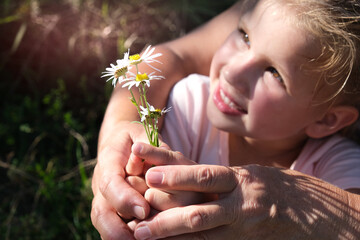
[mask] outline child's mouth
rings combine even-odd
[[[239,106],[229,98],[223,90],[218,86],[214,93],[213,100],[218,109],[222,112],[226,114],[235,115],[247,114],[247,111],[242,108]]]

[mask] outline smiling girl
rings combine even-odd
[[[328,21],[325,27],[322,22],[310,21],[311,17],[324,15],[330,6],[320,0],[309,5],[309,1],[280,1],[264,0],[256,4],[252,0],[244,4],[238,28],[233,31],[214,56],[210,71],[210,78],[198,75],[192,75],[175,86],[169,104],[175,110],[166,117],[163,133],[164,140],[171,148],[200,163],[209,163],[236,166],[250,164],[291,168],[327,180],[343,188],[360,188],[359,146],[344,137],[340,136],[339,131],[355,123],[358,117],[359,94],[356,89],[350,89],[358,84],[359,55],[354,47],[360,41],[349,30],[360,23],[345,17],[342,31],[329,29],[336,24]],[[325,38],[329,36],[338,40],[332,43]],[[334,68],[338,73],[333,76]],[[344,51],[346,43],[349,49]],[[328,70],[323,70],[326,63]],[[353,18],[358,20],[355,12]],[[336,165],[341,171],[335,170]]]
[[[358,239],[360,235],[360,147],[341,133],[356,124],[359,115],[360,39],[360,4],[358,0],[244,0],[221,18],[223,27],[212,22],[198,32],[175,42],[171,45],[195,51],[192,60],[180,65],[172,57],[171,63],[181,72],[181,66],[196,66],[206,70],[209,44],[216,44],[224,29],[232,25],[231,19],[241,16],[237,26],[218,49],[213,57],[209,76],[193,74],[176,84],[172,91],[168,103],[173,109],[166,117],[162,132],[163,140],[173,151],[157,148],[141,143],[141,132],[133,124],[120,125],[122,132],[118,134],[108,134],[106,141],[101,141],[99,160],[93,179],[94,199],[93,222],[101,232],[110,234],[121,228],[119,232],[131,239],[132,230],[136,239],[154,239],[172,236],[178,239]],[[185,201],[184,196],[190,196],[179,190],[194,192],[196,198],[201,193],[213,193],[212,198],[200,204],[176,208],[200,200],[195,198]],[[142,173],[142,158],[147,163],[157,165],[146,172],[146,185],[129,179]],[[131,221],[128,229],[122,219],[145,219],[151,211],[148,203],[162,212],[137,224]],[[103,128],[103,134],[110,131],[117,118],[110,118],[111,106],[116,105],[113,100]],[[197,164],[193,166],[158,166],[164,164]],[[179,59],[189,59],[190,52],[179,54]],[[214,41],[204,40],[208,35],[214,37]],[[147,202],[141,197],[148,185],[145,195]],[[128,163],[131,143],[132,154]]]

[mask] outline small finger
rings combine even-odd
[[[137,176],[141,175],[143,173],[144,159],[141,158],[132,153],[131,152],[129,159],[129,160],[126,166],[126,171],[128,175]]]
[[[152,188],[151,188],[146,191],[144,196],[151,206],[151,207],[160,211],[168,210],[168,209],[176,207],[185,206],[192,204],[196,204],[204,201],[205,197],[205,195],[201,193],[193,192],[181,191],[177,191],[165,192],[158,189]]]
[[[143,196],[148,188],[148,186],[147,186],[144,178],[137,176],[129,176],[126,178],[126,182],[137,191]]]
[[[196,164],[195,162],[187,158],[182,154],[178,152],[171,151],[165,148],[159,147],[155,147],[148,144],[143,143],[139,142],[137,142],[133,144],[132,149],[132,153],[149,163],[156,166],[163,165],[191,165]]]

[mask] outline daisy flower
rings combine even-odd
[[[131,55],[129,58],[130,62],[130,64],[135,65],[139,64],[142,62],[146,63],[149,66],[157,71],[161,72],[160,70],[152,66],[151,63],[155,63],[153,62],[160,63],[160,64],[162,63],[154,58],[156,58],[162,56],[162,54],[160,53],[153,54],[154,50],[155,52],[155,47],[151,48],[151,45],[149,45],[141,56],[140,55],[140,54]]]
[[[147,118],[155,119],[158,118],[162,116],[171,110],[171,107],[167,108],[159,109],[155,109],[155,107],[149,104],[148,103],[149,108],[146,108],[142,106],[140,106],[141,112],[140,110],[141,116],[141,122],[145,121],[146,117]],[[150,110],[150,114],[149,112]]]
[[[164,77],[162,76],[158,76],[153,74],[156,72],[153,72],[148,75],[145,73],[141,74],[141,73],[136,74],[130,73],[134,76],[127,78],[123,78],[125,79],[121,80],[121,83],[126,82],[126,83],[121,86],[124,87],[128,87],[129,91],[134,85],[138,88],[140,84],[146,84],[149,88],[150,86],[150,81],[153,80],[157,80],[164,79]]]
[[[106,81],[106,82],[112,80],[112,85],[115,87],[118,81],[119,82],[120,82],[126,79],[126,73],[131,69],[131,65],[129,59],[129,51],[124,54],[124,58],[116,61],[116,65],[112,64],[110,64],[111,67],[106,68],[106,70],[101,77],[109,77]]]

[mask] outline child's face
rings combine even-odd
[[[284,14],[295,14],[291,11],[277,4],[268,5],[261,0],[254,9],[245,13],[240,20],[239,29],[233,32],[214,56],[210,72],[211,84],[211,95],[208,102],[207,110],[209,119],[217,128],[244,136],[264,140],[275,140],[305,137],[305,128],[311,123],[320,119],[324,113],[324,108],[312,106],[311,102],[318,76],[310,71],[304,71],[301,67],[319,55],[318,45],[305,32],[300,30],[284,17]]]

